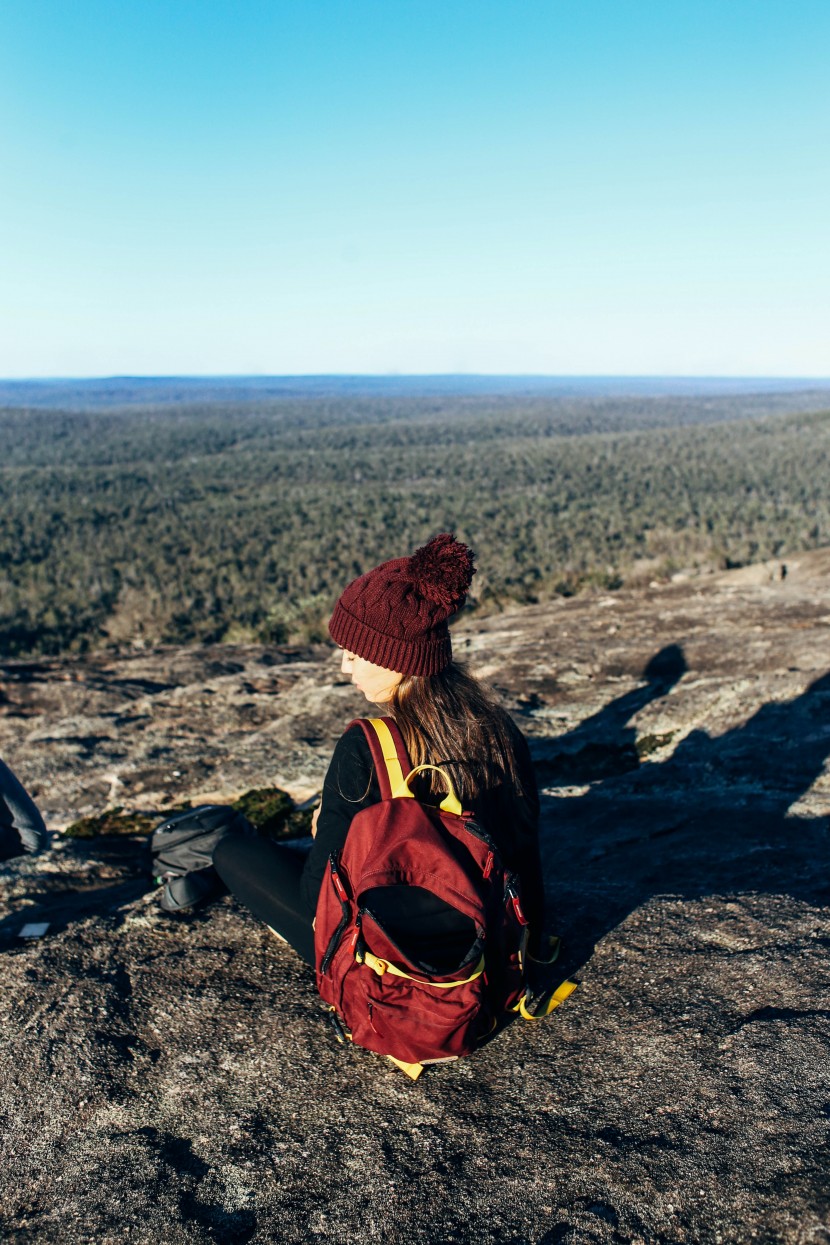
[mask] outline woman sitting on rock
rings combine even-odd
[[[342,650],[342,670],[368,699],[397,724],[413,767],[426,762],[439,764],[448,772],[463,806],[494,841],[507,868],[518,873],[531,934],[531,954],[536,950],[544,922],[544,899],[538,842],[538,798],[528,746],[520,731],[479,682],[452,659],[448,620],[462,608],[474,573],[472,550],[443,533],[410,556],[388,561],[351,582],[339,598],[329,624],[330,635]],[[337,742],[314,818],[314,841],[308,856],[266,839],[226,837],[215,849],[214,865],[233,894],[312,965],[315,959],[313,921],[322,882],[331,860],[344,846],[354,815],[381,800],[380,787],[364,730],[354,723]],[[411,898],[397,896],[395,918],[433,941],[453,920],[446,906],[413,886]],[[420,775],[413,792],[426,803],[437,803],[445,792],[438,774]]]

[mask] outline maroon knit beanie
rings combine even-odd
[[[329,623],[329,631],[336,644],[374,664],[404,675],[428,676],[437,673],[448,665],[452,657],[448,621],[463,606],[474,572],[472,551],[447,532],[435,537],[409,557],[390,560],[352,581],[340,596]]]

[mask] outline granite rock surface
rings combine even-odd
[[[55,840],[47,854],[0,864],[0,1111],[4,1152],[0,1172],[0,1237],[7,1242],[457,1242],[550,1245],[583,1242],[830,1242],[830,885],[830,550],[788,562],[541,605],[483,620],[469,615],[454,630],[456,652],[489,679],[530,738],[543,798],[543,855],[550,908],[565,944],[559,975],[577,978],[580,988],[552,1018],[534,1025],[517,1021],[470,1059],[430,1070],[414,1085],[378,1057],[335,1043],[304,965],[229,898],[185,919],[165,916],[150,888],[145,839]],[[0,753],[35,795],[52,831],[106,807],[154,811],[188,799],[228,799],[251,787],[282,786],[300,801],[318,791],[333,743],[347,721],[367,708],[328,650],[245,647],[140,651],[64,661],[0,663]],[[49,923],[43,937],[20,938],[23,925]]]

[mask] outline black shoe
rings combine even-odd
[[[165,912],[174,913],[192,909],[226,893],[226,888],[213,867],[209,866],[203,869],[191,872],[168,880],[163,887],[161,898],[161,907]]]

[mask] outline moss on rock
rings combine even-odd
[[[311,812],[298,810],[290,796],[284,791],[275,787],[254,789],[245,793],[232,803],[234,808],[248,818],[261,834],[274,838],[294,838],[309,835],[311,827]]]
[[[289,795],[277,787],[253,789],[243,794],[230,805],[249,819],[261,834],[274,838],[296,838],[311,834],[311,812],[298,810]],[[64,831],[66,837],[87,839],[102,836],[150,835],[165,818],[190,809],[193,805],[189,800],[167,809],[148,811],[126,811],[121,806],[105,809],[102,813],[77,820]]]
[[[126,812],[118,806],[111,809],[106,809],[100,814],[80,819],[68,826],[64,833],[69,838],[91,838],[103,835],[111,836],[124,835],[149,835],[158,823],[159,815],[143,812]]]

